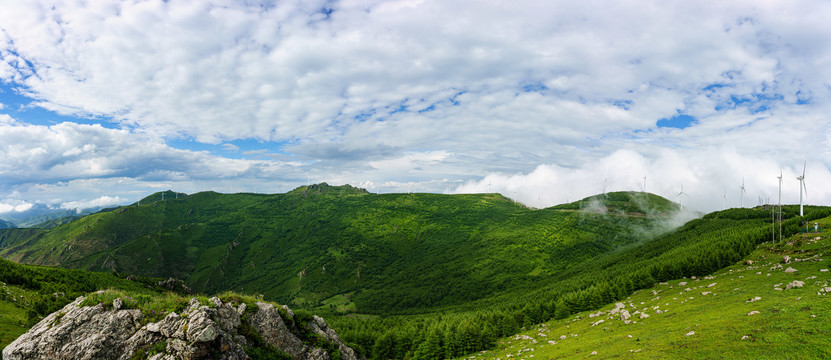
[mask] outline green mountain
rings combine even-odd
[[[298,188],[286,194],[221,194],[210,192],[189,195],[167,192],[154,194],[133,205],[91,215],[53,229],[31,232],[24,236],[0,235],[0,254],[12,260],[27,263],[183,279],[198,292],[213,293],[228,290],[264,294],[265,298],[302,307],[318,307],[339,302],[344,311],[381,314],[422,312],[427,309],[460,304],[489,297],[512,288],[530,286],[595,256],[648,239],[661,231],[675,208],[669,201],[647,193],[607,193],[617,204],[629,201],[626,209],[635,215],[613,216],[569,209],[529,209],[500,195],[374,194],[349,186],[320,184]]]
[[[17,227],[14,223],[0,219],[0,229],[15,228]]]
[[[29,210],[22,212],[14,212],[4,214],[4,220],[15,224],[18,228],[35,227],[42,227],[49,224],[54,220],[63,218],[70,219],[77,219],[83,216],[98,212],[102,208],[95,208],[79,210],[77,209],[56,209],[44,204],[36,203]],[[69,222],[64,219],[62,223]]]
[[[70,223],[74,221],[78,220],[83,217],[79,215],[72,216],[67,216],[50,219],[42,221],[28,227],[46,229],[51,229],[64,224]]]
[[[712,213],[674,228],[683,212],[674,204],[655,195],[631,192],[605,194],[546,209],[532,210],[496,194],[443,195],[429,194],[371,194],[353,187],[319,184],[276,195],[199,193],[190,195],[154,194],[134,205],[91,215],[53,229],[0,229],[0,254],[16,261],[158,277],[179,277],[200,292],[209,294],[233,290],[327,313],[327,321],[349,345],[370,358],[438,359],[461,356],[497,346],[500,339],[552,319],[565,319],[582,312],[596,310],[659,283],[691,276],[702,277],[741,261],[771,237],[770,210],[762,208],[729,210]],[[798,206],[784,206],[783,234],[798,234],[803,222],[831,216],[831,208],[808,206],[805,217],[798,217]]]

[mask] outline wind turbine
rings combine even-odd
[[[688,196],[687,194],[683,192],[683,184],[681,184],[681,189],[680,191],[675,197],[677,200],[681,195],[689,197]],[[679,203],[683,208],[683,204],[680,203],[680,200]]]
[[[745,185],[744,177],[743,176],[743,181],[741,187],[740,186],[741,191],[740,196],[741,194],[740,201],[740,207],[744,208],[743,207],[743,197],[746,192]]]
[[[723,193],[723,210],[726,209],[726,186]]]
[[[804,181],[805,179],[805,173],[807,162],[806,160],[804,163],[802,175],[797,177],[797,179],[800,183],[800,217],[804,216],[803,213],[803,189],[805,190],[805,194],[807,197],[807,188]]]
[[[643,187],[642,191],[645,192],[646,192],[646,178],[648,177],[644,176],[643,179],[644,180]]]
[[[782,212],[781,211],[781,193],[782,181],[783,177],[781,167],[780,169],[780,176],[778,176],[779,184],[779,190],[778,211],[778,215],[780,235],[780,241],[782,240],[782,236],[781,232],[782,228],[781,219]]]

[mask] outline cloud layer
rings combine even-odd
[[[742,176],[766,194],[772,194],[770,176],[808,160],[817,186],[810,199],[831,201],[819,186],[831,159],[829,110],[831,69],[831,4],[824,1],[770,2],[750,1],[644,2],[548,1],[480,2],[474,6],[460,1],[318,1],[254,2],[223,1],[98,1],[91,3],[5,2],[0,17],[0,77],[8,90],[31,100],[26,109],[42,108],[87,124],[99,122],[118,129],[74,123],[27,124],[12,106],[0,107],[0,152],[10,160],[0,164],[7,199],[22,199],[41,189],[88,181],[110,184],[116,179],[133,184],[107,196],[132,199],[128,192],[161,184],[200,189],[213,186],[277,191],[309,181],[349,182],[387,191],[486,191],[488,182],[531,204],[547,205],[575,197],[599,192],[603,178],[609,188],[635,188],[647,175],[647,189],[673,197],[678,187],[708,194],[688,201],[703,210],[721,208],[723,187],[736,187]],[[169,141],[184,139],[217,146],[224,152],[174,148]],[[694,120],[685,128],[659,127],[680,114]],[[261,147],[241,150],[236,140],[260,141]],[[62,201],[92,201],[103,194],[70,199],[67,191]]]

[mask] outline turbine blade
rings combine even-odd
[[[803,187],[805,191],[805,195],[807,198],[807,188],[805,184],[805,183],[804,179],[803,181],[801,181]]]
[[[802,176],[804,179],[807,163],[807,159],[804,163],[803,167],[803,171]]]

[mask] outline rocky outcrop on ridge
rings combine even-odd
[[[262,357],[307,360],[327,360],[337,358],[344,360],[358,360],[356,353],[344,344],[322,318],[315,316],[305,323],[287,307],[277,308],[267,303],[257,303],[256,309],[248,308],[244,302],[238,306],[212,297],[206,306],[194,298],[180,315],[173,311],[157,322],[143,322],[145,317],[139,309],[123,309],[123,300],[117,297],[112,304],[99,304],[92,306],[81,306],[85,297],[80,297],[59,311],[49,315],[2,350],[2,358],[10,360],[25,359],[125,359],[138,358],[160,360],[187,359],[219,359],[236,360],[251,359],[249,352],[255,351]]]

